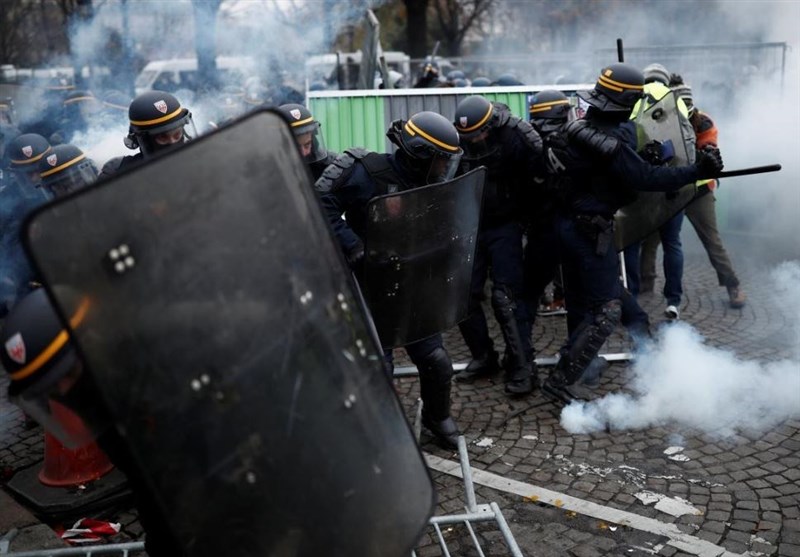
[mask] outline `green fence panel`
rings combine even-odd
[[[384,115],[384,101],[381,97],[367,96],[359,97],[333,97],[309,98],[309,109],[322,126],[322,132],[327,148],[333,151],[340,152],[351,147],[362,147],[375,151],[383,151],[385,129],[383,129]]]

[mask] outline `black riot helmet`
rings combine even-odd
[[[304,158],[307,163],[312,163],[320,161],[326,158],[327,154],[324,143],[324,139],[319,132],[321,125],[304,105],[293,103],[279,105],[278,109],[284,117],[292,130],[298,145]]]
[[[390,141],[398,147],[397,156],[400,163],[413,178],[427,184],[450,180],[455,174],[463,152],[459,145],[459,135],[452,123],[438,113],[426,111],[414,114],[407,121],[399,120],[393,121],[386,134]]]
[[[17,181],[25,185],[38,186],[40,179],[38,172],[38,163],[51,149],[49,142],[42,136],[33,132],[16,136],[6,147],[6,157],[8,161],[8,169],[14,176]]]
[[[455,115],[455,126],[459,136],[463,139],[470,140],[479,136],[493,127],[495,120],[495,113],[494,106],[489,100],[482,96],[474,95],[464,99],[457,105]]]
[[[128,110],[130,124],[129,133],[125,141],[126,146],[131,149],[140,149],[143,155],[147,156],[161,150],[166,149],[192,139],[197,136],[190,111],[182,106],[176,97],[169,93],[153,90],[144,93],[136,97],[131,103]]]
[[[529,118],[531,123],[538,132],[545,134],[550,133],[559,129],[572,118],[572,111],[569,100],[565,94],[560,91],[551,89],[541,91],[531,96],[529,104]]]
[[[644,77],[641,71],[633,66],[622,63],[616,63],[603,68],[593,90],[589,91],[578,91],[577,95],[591,106],[603,112],[630,112],[643,93]]]
[[[96,400],[86,400],[81,383],[85,384],[82,364],[66,330],[50,302],[44,289],[38,288],[21,299],[12,309],[4,321],[0,336],[3,348],[0,358],[4,369],[9,374],[10,382],[8,393],[10,399],[69,448],[80,447],[95,437],[99,430],[95,428],[64,428],[63,423],[64,413],[75,413],[83,415],[86,408],[98,405]],[[89,302],[87,298],[79,300],[74,296],[75,301],[66,317],[72,330],[80,326],[89,311]]]
[[[464,159],[476,164],[491,164],[489,159],[496,156],[500,149],[500,144],[492,138],[491,130],[503,124],[507,119],[509,114],[504,105],[494,104],[484,97],[475,95],[465,98],[457,105],[455,115],[455,126],[461,139],[464,150]]]
[[[81,149],[71,144],[62,144],[52,148],[51,152],[41,159],[38,165],[43,187],[54,199],[90,184],[96,180],[98,172],[95,164]]]

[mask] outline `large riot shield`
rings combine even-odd
[[[75,295],[91,300],[87,315],[73,334],[101,395],[126,443],[157,507],[189,556],[234,556],[407,555],[426,525],[435,501],[431,481],[402,409],[383,371],[382,353],[365,326],[365,311],[356,300],[352,281],[322,215],[292,134],[279,114],[261,111],[105,183],[99,183],[37,213],[26,230],[28,247],[63,316]]]
[[[619,210],[615,216],[615,243],[617,250],[621,250],[645,237],[660,227],[692,201],[697,193],[695,184],[688,184],[678,190],[667,194],[662,192],[638,192],[637,200]],[[694,160],[693,138],[691,134],[691,125],[680,113],[677,106],[677,97],[671,93],[637,114],[635,119],[639,147],[655,141],[670,145],[675,155],[666,163],[670,166],[682,166],[691,164]]]
[[[365,236],[365,276],[363,290],[382,343],[386,348],[401,346],[450,328],[466,317],[486,169],[482,167],[450,181],[374,198],[368,205],[368,221]]]

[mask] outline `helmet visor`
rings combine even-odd
[[[43,179],[42,186],[53,198],[61,197],[71,192],[90,184],[96,180],[98,174],[97,170],[92,163],[87,160],[72,168],[68,169],[56,175]]]
[[[137,133],[140,137],[139,145],[143,154],[148,155],[164,150],[175,147],[198,137],[198,134],[191,113],[187,111],[186,116],[180,121],[179,125],[171,124]]]
[[[460,150],[457,154],[451,154],[437,153],[431,158],[426,180],[427,184],[437,183],[447,181],[453,178],[457,172],[462,155]]]

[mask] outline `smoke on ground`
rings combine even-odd
[[[615,430],[637,429],[670,425],[699,430],[713,436],[725,438],[737,433],[760,434],[787,420],[800,418],[800,325],[796,320],[785,341],[795,350],[789,359],[767,362],[739,359],[734,353],[707,345],[701,335],[687,323],[678,323],[662,330],[655,343],[637,357],[630,370],[629,393],[612,394],[591,402],[571,404],[562,411],[561,425],[571,433],[589,433],[608,429]],[[781,311],[795,319],[800,315],[800,263],[787,261],[770,272],[770,283],[763,286],[772,289],[783,307]]]

